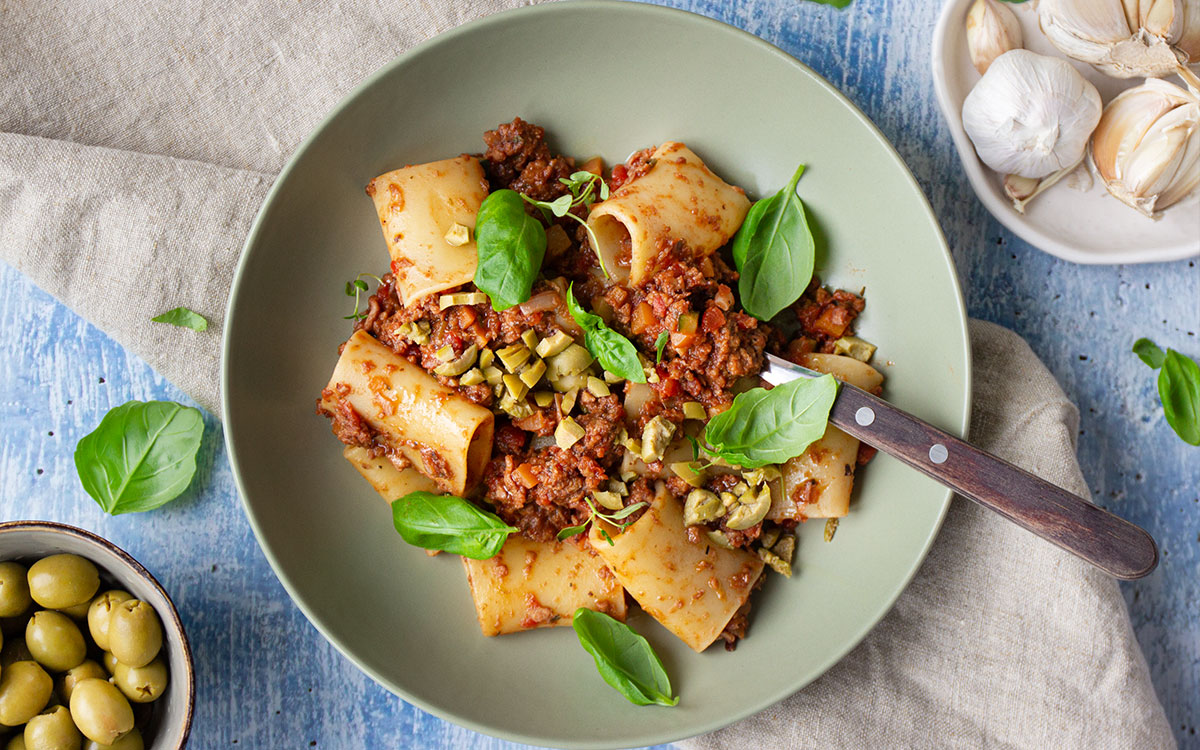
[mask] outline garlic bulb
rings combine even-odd
[[[965,22],[967,46],[973,64],[980,74],[985,73],[991,62],[1005,52],[1023,47],[1023,38],[1019,23],[1012,9],[995,0],[975,0],[969,11]]]
[[[1173,73],[1184,63],[1200,61],[1200,0],[1041,0],[1038,10],[1041,29],[1057,48],[1070,57],[1093,65],[1104,73],[1119,78],[1164,76]]]
[[[1089,137],[1101,116],[1101,100],[1098,91],[1069,62],[1020,49],[1007,52],[996,59],[965,99],[962,112],[963,125],[981,160],[996,172],[1034,179],[1045,177],[1075,164],[1083,157]]]
[[[1091,154],[1094,165],[1112,195],[1148,216],[1181,200],[1200,184],[1200,98],[1195,94],[1163,80],[1151,79],[1141,85],[1123,92],[1107,105],[1092,138]]]

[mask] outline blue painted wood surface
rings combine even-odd
[[[934,100],[927,53],[939,4],[914,0],[860,0],[846,12],[796,0],[676,0],[664,3],[724,20],[772,42],[816,69],[856,102],[894,143],[924,188],[954,252],[971,314],[1013,328],[1027,339],[1081,409],[1079,456],[1096,502],[1149,529],[1162,545],[1161,569],[1145,581],[1122,586],[1160,697],[1183,747],[1200,747],[1200,452],[1182,443],[1163,421],[1151,374],[1128,349],[1142,335],[1200,357],[1200,271],[1194,262],[1089,268],[1059,261],[1018,240],[989,216],[970,190]],[[235,491],[218,423],[210,416],[198,479],[181,500],[150,514],[107,518],[80,489],[72,463],[73,446],[110,408],[133,398],[187,400],[177,389],[8,267],[0,268],[0,517],[53,519],[93,529],[124,547],[154,571],[175,597],[196,651],[198,700],[192,747],[313,747],[516,748],[443,722],[406,704],[372,683],[322,639],[289,600],[256,545]]]

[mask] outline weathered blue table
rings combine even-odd
[[[1161,544],[1162,564],[1153,576],[1123,588],[1160,697],[1183,747],[1200,747],[1200,452],[1182,443],[1162,420],[1151,373],[1128,350],[1143,334],[1195,356],[1200,355],[1200,273],[1194,261],[1138,266],[1084,267],[1058,261],[1015,238],[988,215],[969,188],[934,100],[927,52],[939,4],[912,0],[861,0],[844,12],[797,0],[675,0],[667,4],[709,15],[759,35],[815,68],[864,109],[905,157],[938,214],[956,259],[971,314],[1013,328],[1027,339],[1081,409],[1079,454],[1096,502],[1149,529]],[[266,562],[243,515],[216,420],[210,416],[199,476],[181,500],[150,514],[109,518],[81,491],[72,462],[73,446],[110,408],[131,399],[188,400],[177,389],[8,267],[0,268],[0,517],[53,519],[93,529],[123,546],[153,570],[173,593],[196,649],[198,698],[193,748],[375,747],[510,748],[515,746],[457,728],[404,703],[370,681],[323,640],[290,601]]]

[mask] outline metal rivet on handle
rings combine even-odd
[[[876,414],[870,407],[864,407],[858,409],[855,414],[855,421],[861,426],[869,426],[874,422]]]
[[[936,443],[929,449],[929,459],[935,464],[942,464],[948,459],[948,449],[944,444]]]

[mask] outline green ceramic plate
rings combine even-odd
[[[482,150],[481,132],[517,115],[545,126],[562,153],[622,160],[633,150],[669,139],[683,140],[723,177],[759,197],[784,185],[799,161],[810,165],[799,188],[829,252],[820,262],[822,276],[836,285],[868,291],[861,332],[878,346],[890,400],[937,425],[961,433],[967,424],[970,380],[965,315],[950,256],[921,190],[889,144],[856,108],[811,70],[759,39],[701,16],[634,3],[573,2],[522,8],[460,27],[414,49],[374,74],[337,107],[295,154],[268,196],[247,241],[230,298],[222,368],[226,438],[248,517],[278,577],[313,624],[362,670],[399,696],[452,722],[510,740],[568,748],[631,746],[670,741],[714,729],[764,708],[808,684],[850,650],[887,611],[922,561],[949,503],[948,491],[887,457],[878,457],[863,474],[854,505],[832,544],[823,543],[820,521],[802,528],[794,579],[772,578],[756,600],[749,636],[733,654],[716,647],[697,656],[644,614],[630,620],[660,653],[681,699],[676,708],[634,707],[603,683],[569,627],[488,639],[480,636],[460,561],[447,555],[434,559],[402,542],[392,528],[389,509],[353,471],[314,405],[350,329],[344,282],[361,271],[386,271],[388,258],[372,205],[362,188],[375,175],[400,166]]]

